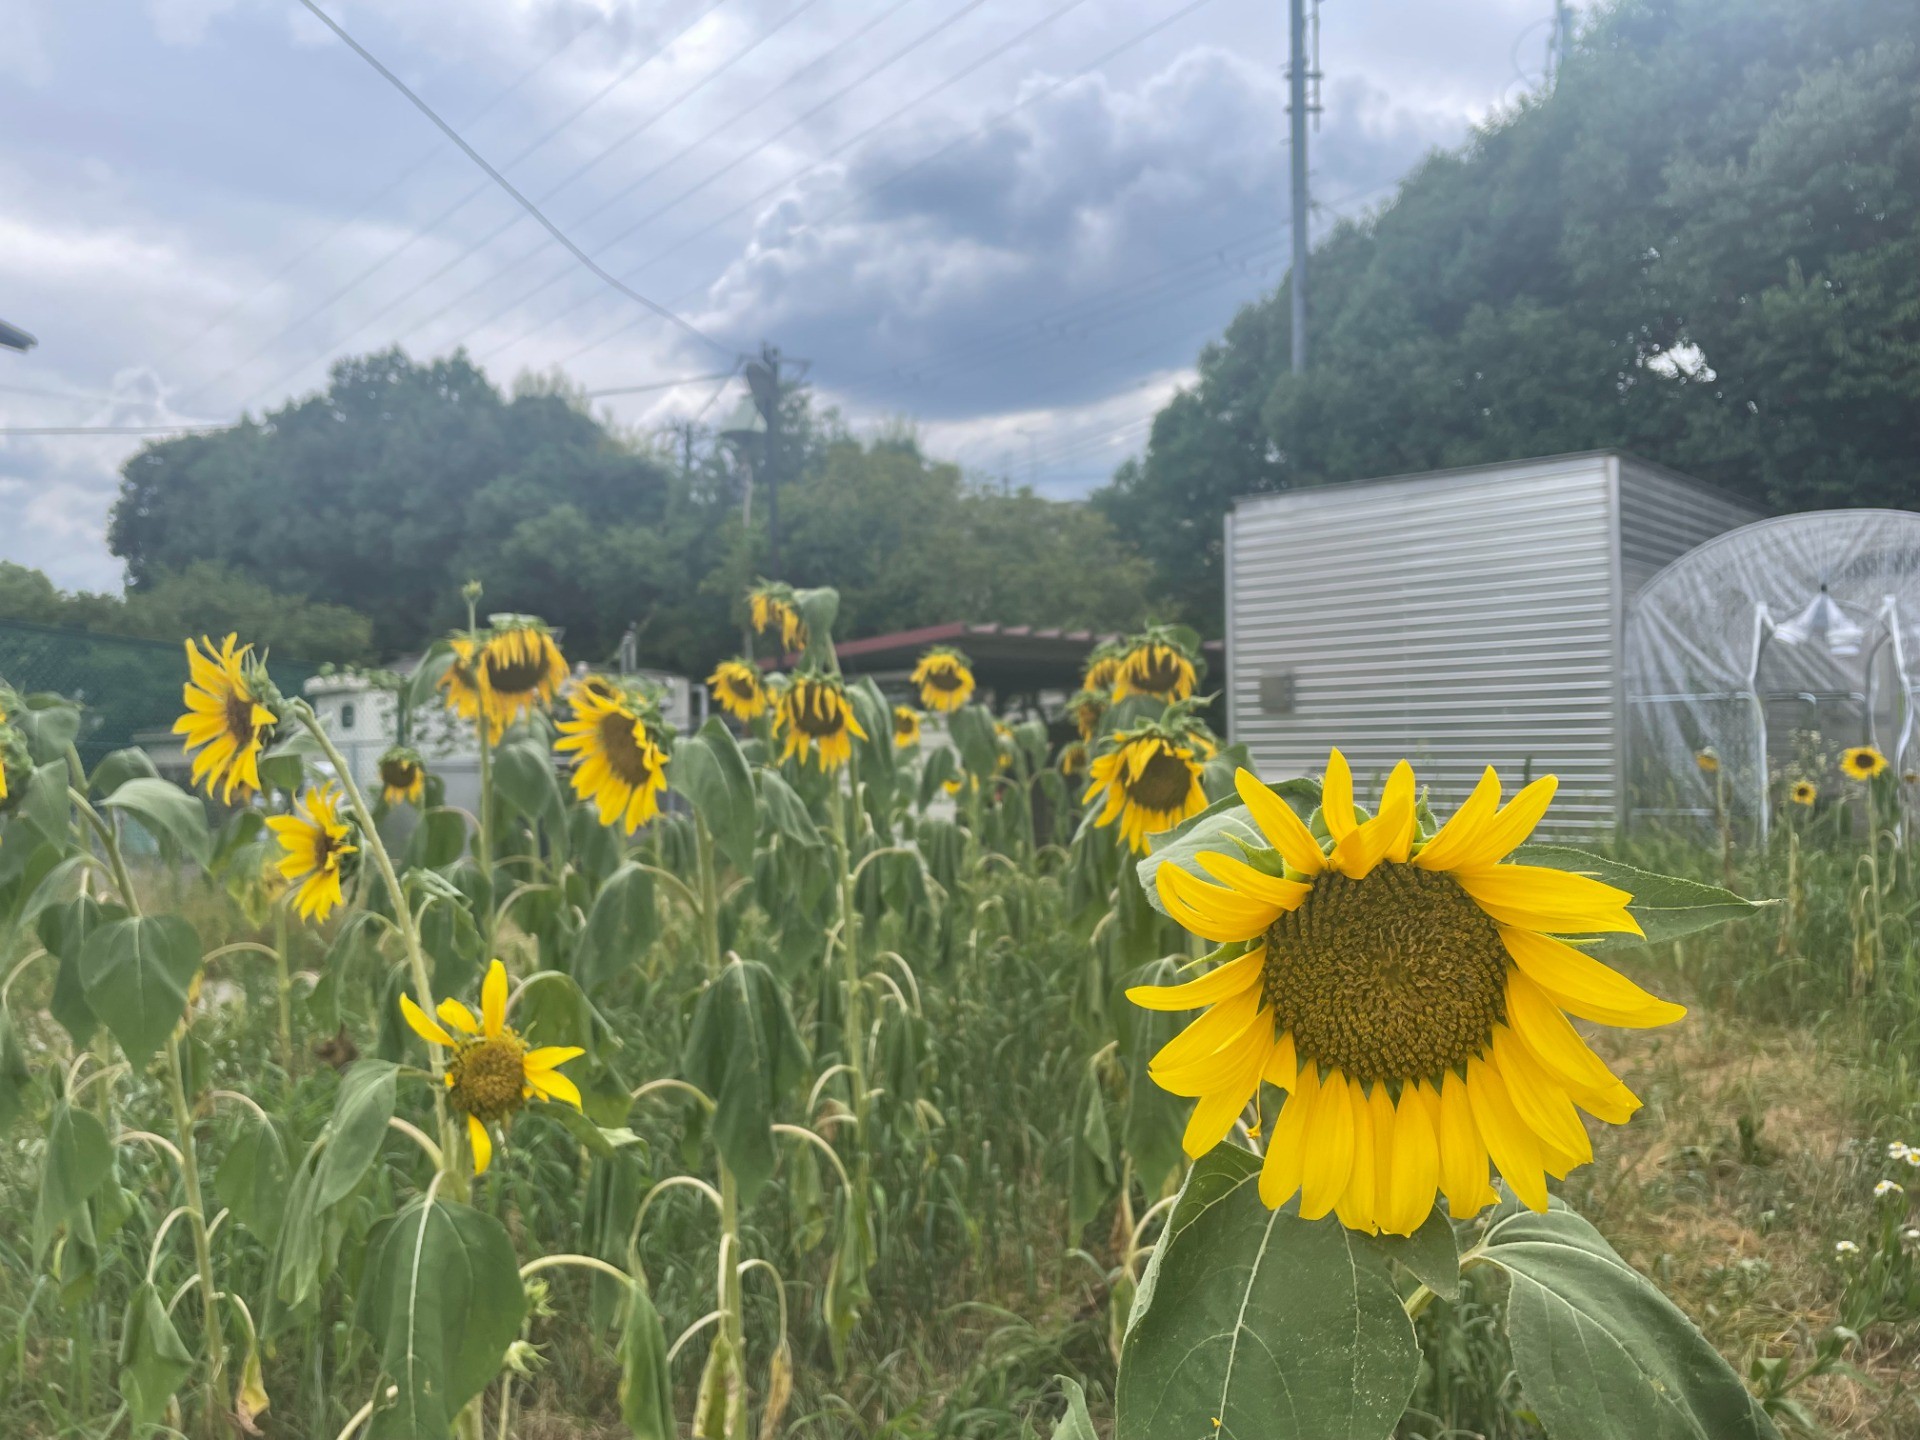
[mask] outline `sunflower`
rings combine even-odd
[[[666,789],[666,757],[642,708],[618,692],[605,696],[580,688],[573,695],[573,717],[559,725],[562,736],[555,749],[576,752],[579,759],[572,776],[572,788],[581,799],[593,799],[602,826],[623,822],[627,835],[658,814],[660,794]]]
[[[343,902],[343,867],[358,849],[351,841],[352,827],[339,816],[343,795],[331,782],[302,796],[291,815],[269,816],[266,823],[277,836],[283,855],[278,864],[279,873],[296,887],[294,894],[294,907],[302,919],[322,924],[332,910]]]
[[[389,807],[410,803],[418,806],[423,798],[426,773],[423,759],[417,751],[405,746],[394,746],[381,755],[378,766],[382,787],[382,799]]]
[[[1529,1209],[1547,1208],[1546,1175],[1561,1177],[1593,1155],[1575,1106],[1609,1123],[1624,1123],[1640,1103],[1585,1043],[1562,1012],[1611,1025],[1649,1028],[1685,1014],[1555,935],[1640,934],[1625,892],[1583,875],[1503,861],[1536,827],[1557,787],[1553,776],[1534,782],[1500,808],[1501,785],[1491,767],[1455,815],[1430,838],[1418,834],[1414,772],[1403,760],[1390,775],[1377,816],[1362,823],[1355,812],[1349,767],[1337,749],[1330,754],[1319,813],[1330,839],[1326,847],[1283,801],[1244,769],[1235,785],[1271,848],[1196,857],[1218,885],[1166,863],[1155,877],[1162,903],[1186,928],[1242,952],[1193,982],[1129,990],[1133,1003],[1164,1011],[1209,1008],[1152,1059],[1151,1074],[1164,1089],[1199,1099],[1183,1138],[1187,1154],[1198,1157],[1224,1138],[1264,1080],[1289,1093],[1268,1138],[1259,1192],[1276,1209],[1298,1194],[1304,1219],[1336,1212],[1348,1228],[1412,1235],[1443,1192],[1454,1218],[1468,1218],[1495,1201],[1488,1159]]]
[[[1101,692],[1111,691],[1119,680],[1120,666],[1126,648],[1110,640],[1096,646],[1089,654],[1083,675],[1082,690]]]
[[[967,703],[975,690],[975,679],[966,656],[951,647],[935,646],[921,656],[909,678],[918,689],[922,704],[937,713],[950,714]]]
[[[805,648],[808,641],[807,628],[798,608],[791,588],[782,584],[764,582],[749,593],[749,606],[752,629],[759,634],[777,639],[786,652],[796,652]]]
[[[1104,792],[1107,801],[1095,824],[1105,826],[1119,818],[1121,837],[1137,853],[1148,849],[1147,837],[1168,830],[1206,807],[1207,802],[1200,782],[1201,768],[1191,743],[1158,727],[1150,726],[1113,735],[1114,748],[1090,762],[1088,772],[1091,783],[1082,801],[1091,801]]]
[[[566,697],[571,709],[578,714],[580,697],[585,694],[608,699],[621,693],[619,683],[610,676],[594,672],[590,672],[575,677],[566,687]]]
[[[921,737],[922,713],[909,706],[897,705],[893,708],[893,737],[896,748],[906,748],[918,744]]]
[[[1073,778],[1086,773],[1089,765],[1087,742],[1076,740],[1064,746],[1058,758],[1058,768],[1063,776]]]
[[[502,961],[493,959],[482,985],[482,1014],[477,1018],[462,1002],[446,998],[435,1008],[438,1019],[428,1016],[410,996],[401,995],[401,1009],[408,1024],[421,1038],[454,1052],[445,1074],[451,1103],[467,1120],[475,1172],[484,1174],[490,1163],[493,1148],[488,1126],[506,1122],[533,1097],[566,1103],[579,1110],[583,1104],[577,1086],[556,1068],[586,1052],[579,1047],[545,1047],[529,1050],[521,1036],[505,1023],[510,989]]]
[[[1704,773],[1710,775],[1718,773],[1720,766],[1720,760],[1716,752],[1709,747],[1696,752],[1695,759],[1697,767]]]
[[[851,759],[853,736],[865,741],[869,737],[860,726],[842,683],[835,677],[805,673],[796,676],[779,698],[778,720],[786,738],[781,758],[782,763],[796,754],[804,763],[816,749],[819,768],[832,772]]]
[[[727,714],[744,723],[754,720],[768,709],[770,700],[757,667],[744,659],[729,659],[720,662],[706,681],[713,696]]]
[[[1193,695],[1197,682],[1196,669],[1192,658],[1180,648],[1164,639],[1149,635],[1133,643],[1120,660],[1113,691],[1115,701],[1137,694],[1166,702],[1182,701]]]
[[[1840,760],[1840,767],[1843,773],[1854,780],[1865,782],[1875,778],[1886,770],[1889,762],[1881,752],[1870,746],[1859,746],[1844,750]]]
[[[221,800],[229,804],[237,787],[244,797],[261,788],[257,762],[278,717],[257,699],[256,686],[248,674],[252,645],[235,648],[237,635],[230,633],[217,651],[209,638],[185,641],[191,678],[182,691],[187,712],[176,720],[172,733],[185,737],[185,749],[198,752],[192,761],[191,778],[196,785],[205,780],[209,795],[224,781]]]
[[[489,717],[489,743],[497,744],[504,726],[495,722],[487,696],[485,672],[477,662],[479,643],[469,636],[452,636],[448,641],[454,657],[437,682],[438,688],[444,692],[444,701],[460,719],[474,724],[484,712]]]
[[[1817,800],[1818,790],[1814,783],[1803,778],[1792,785],[1789,794],[1792,803],[1805,807],[1812,807]]]
[[[547,626],[531,616],[495,617],[505,623],[495,623],[480,647],[479,668],[491,717],[498,730],[505,729],[537,704],[550,704],[567,678],[567,664]]]
[[[1067,710],[1075,723],[1082,741],[1091,741],[1096,733],[1108,707],[1109,699],[1104,691],[1087,688],[1074,694],[1068,701]]]

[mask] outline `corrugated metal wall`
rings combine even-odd
[[[1247,743],[1260,773],[1269,778],[1319,771],[1334,742],[1348,755],[1363,791],[1375,793],[1387,769],[1402,756],[1412,761],[1443,814],[1458,803],[1490,762],[1515,789],[1525,774],[1556,773],[1562,782],[1549,827],[1564,836],[1608,831],[1618,822],[1622,752],[1619,646],[1628,570],[1641,579],[1693,543],[1746,517],[1719,517],[1680,479],[1608,454],[1589,454],[1440,474],[1335,486],[1243,500],[1228,519],[1228,706],[1231,737]],[[1632,537],[1623,545],[1614,499],[1622,465],[1633,471],[1620,487]]]
[[[1710,538],[1765,517],[1763,510],[1627,455],[1618,459],[1623,599],[1631,599],[1657,571]]]

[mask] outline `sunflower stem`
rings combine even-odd
[[[840,922],[839,946],[843,967],[843,1031],[845,1052],[854,1104],[856,1153],[864,1160],[868,1110],[863,1037],[865,1033],[862,976],[859,942],[859,923],[850,853],[852,841],[851,821],[838,783],[829,789],[833,838],[839,882]]]
[[[476,714],[475,726],[480,755],[480,810],[477,843],[477,857],[479,868],[486,881],[486,893],[490,898],[493,893],[493,845],[495,804],[492,779],[493,746],[491,742],[490,719],[483,704]],[[490,902],[482,918],[485,954],[491,959],[494,953],[497,909]]]
[[[294,1057],[291,1012],[291,972],[288,954],[290,931],[287,916],[287,901],[283,899],[275,908],[275,940],[274,955],[276,967],[278,1036],[284,1083],[290,1092],[293,1083]]]
[[[718,918],[719,900],[713,837],[702,815],[695,810],[696,855],[699,896],[698,906],[702,945],[709,977],[718,977],[722,965]]]
[[[720,1249],[718,1283],[723,1332],[732,1348],[741,1392],[739,1406],[727,1406],[728,1421],[727,1440],[736,1440],[744,1431],[747,1401],[742,1268],[737,1180],[722,1157],[717,1161],[720,1179],[722,1240]]]

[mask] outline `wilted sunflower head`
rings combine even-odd
[[[492,626],[481,643],[478,659],[483,694],[497,728],[503,730],[538,705],[550,705],[568,677],[567,664],[550,630],[534,616],[492,616]]]
[[[893,737],[896,748],[906,748],[917,744],[921,738],[922,716],[920,711],[905,705],[895,705],[893,709]]]
[[[1196,1158],[1224,1139],[1265,1081],[1288,1094],[1267,1142],[1259,1193],[1274,1208],[1299,1195],[1302,1218],[1336,1213],[1349,1228],[1412,1235],[1443,1192],[1456,1219],[1495,1203],[1489,1161],[1520,1200],[1535,1211],[1547,1208],[1546,1176],[1561,1177],[1593,1156],[1577,1107],[1606,1122],[1623,1123],[1640,1104],[1562,1013],[1609,1025],[1661,1026],[1685,1014],[1556,936],[1642,932],[1627,908],[1631,895],[1588,876],[1505,861],[1538,824],[1556,788],[1552,776],[1530,784],[1502,809],[1500,781],[1490,768],[1454,816],[1430,836],[1422,830],[1414,774],[1404,761],[1394,768],[1371,820],[1355,809],[1351,771],[1337,749],[1330,755],[1315,826],[1246,769],[1235,783],[1260,840],[1193,857],[1211,881],[1169,859],[1153,877],[1166,911],[1195,934],[1220,942],[1222,965],[1181,985],[1130,989],[1132,1001],[1152,1010],[1210,1009],[1152,1058],[1149,1073],[1167,1091],[1197,1098],[1183,1145]]]
[[[1077,777],[1087,772],[1089,761],[1088,742],[1081,740],[1076,740],[1063,747],[1058,758],[1058,766],[1062,775],[1069,778]]]
[[[708,678],[707,683],[714,698],[725,712],[742,723],[751,722],[767,710],[771,702],[758,667],[748,660],[736,658],[721,661]]]
[[[445,704],[462,720],[475,724],[484,715],[489,722],[489,743],[498,743],[504,726],[499,723],[487,698],[485,674],[479,662],[481,642],[469,636],[456,635],[449,638],[451,660],[437,682]]]
[[[401,1010],[409,1026],[427,1042],[454,1052],[445,1073],[449,1100],[455,1110],[466,1115],[476,1174],[486,1172],[494,1150],[488,1126],[504,1124],[533,1097],[582,1107],[579,1089],[556,1068],[586,1052],[578,1047],[528,1048],[520,1034],[506,1024],[509,1001],[508,977],[500,960],[493,959],[483,982],[481,1015],[477,1018],[467,1006],[450,998],[441,1000],[432,1018],[409,995],[401,995]]]
[[[1170,632],[1156,629],[1130,642],[1121,658],[1113,688],[1113,697],[1116,701],[1136,694],[1166,702],[1184,701],[1192,695],[1197,684],[1195,658]]]
[[[571,783],[577,796],[594,801],[601,825],[623,824],[627,835],[658,814],[660,794],[666,789],[667,731],[657,712],[633,694],[619,690],[605,696],[582,690],[574,692],[573,716],[559,725],[562,737],[554,748],[577,756]]]
[[[182,693],[187,712],[176,720],[172,733],[183,736],[185,748],[194,754],[190,775],[195,784],[205,781],[209,795],[219,786],[223,803],[230,803],[236,787],[244,798],[261,788],[257,763],[279,717],[262,702],[266,688],[264,669],[252,660],[252,645],[236,648],[237,635],[230,633],[217,650],[209,638],[185,641],[191,676]]]
[[[1715,750],[1709,747],[1696,752],[1695,759],[1697,767],[1705,774],[1715,774],[1719,771],[1721,762]]]
[[[938,713],[949,714],[961,708],[971,697],[975,688],[975,680],[967,657],[951,647],[935,646],[921,656],[909,678],[917,688],[922,705]]]
[[[1099,644],[1089,654],[1083,674],[1082,690],[1094,692],[1111,692],[1119,679],[1121,662],[1127,648],[1119,642],[1107,641]]]
[[[794,676],[788,688],[779,696],[778,720],[785,740],[781,762],[797,755],[803,763],[812,757],[821,769],[833,772],[851,760],[853,738],[869,739],[856,717],[840,678],[814,672],[802,672]]]
[[[1106,801],[1095,823],[1103,827],[1118,820],[1123,841],[1136,853],[1148,850],[1148,837],[1172,828],[1207,805],[1201,782],[1202,765],[1190,735],[1156,723],[1110,734],[1105,751],[1091,760],[1088,770],[1090,785],[1082,800],[1089,802],[1104,795]]]
[[[1072,696],[1068,702],[1067,709],[1074,721],[1082,741],[1092,741],[1109,706],[1109,697],[1105,691],[1088,688],[1084,688]]]
[[[1805,807],[1810,807],[1815,804],[1819,792],[1813,781],[1802,779],[1792,785],[1789,793],[1792,803]]]
[[[776,640],[786,652],[798,652],[806,647],[808,640],[807,628],[799,610],[794,591],[785,583],[762,581],[751,590],[748,597],[751,626],[755,633]]]
[[[342,880],[350,877],[358,848],[353,842],[354,827],[341,816],[342,794],[332,782],[302,794],[290,815],[268,817],[267,824],[277,837],[283,854],[277,866],[281,875],[294,886],[294,907],[302,919],[322,924],[333,909],[343,902]]]
[[[382,799],[388,805],[412,804],[418,806],[423,799],[426,775],[424,761],[418,751],[406,746],[394,746],[381,755],[378,766],[382,787]]]
[[[1868,781],[1883,773],[1888,767],[1889,761],[1879,750],[1871,746],[1860,746],[1846,749],[1839,760],[1842,773],[1857,781]]]

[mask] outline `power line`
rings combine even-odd
[[[62,436],[103,435],[114,436],[205,433],[229,428],[229,422],[216,422],[199,425],[103,426],[0,427],[0,436]]]
[[[680,387],[712,380],[723,380],[732,378],[736,370],[670,380],[650,382],[642,384],[585,391],[585,397],[594,398],[650,392]]]

